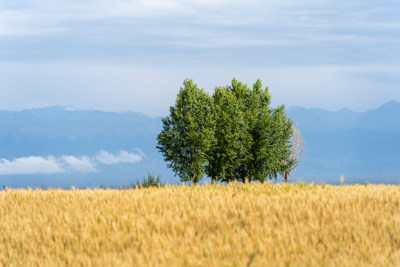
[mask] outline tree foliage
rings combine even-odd
[[[293,123],[285,114],[283,105],[274,109],[270,108],[271,97],[267,88],[263,89],[260,79],[250,88],[245,84],[233,79],[230,85],[225,87],[216,87],[212,97],[201,90],[190,80],[186,80],[177,97],[175,106],[170,108],[170,115],[163,119],[163,128],[158,137],[158,147],[171,169],[184,181],[198,182],[205,172],[213,181],[229,182],[234,180],[245,181],[258,181],[263,182],[268,179],[276,179],[279,174],[283,174],[285,170],[289,170],[295,162],[290,158],[292,145],[291,140],[293,129]]]
[[[157,136],[158,143],[157,147],[164,157],[167,162],[169,162],[167,166],[173,170],[175,174],[179,176],[183,182],[190,181],[196,184],[203,177],[204,171],[204,167],[207,161],[207,153],[214,137],[212,113],[212,104],[211,97],[190,80],[185,80],[181,89],[177,97],[175,106],[170,107],[170,115],[162,119],[163,125],[162,132]]]
[[[208,164],[206,167],[206,173],[213,181],[217,180],[226,182],[235,179],[235,167],[239,164],[241,156],[246,153],[242,153],[242,143],[239,141],[243,139],[245,124],[244,115],[241,111],[241,104],[235,96],[231,92],[229,88],[225,88],[217,87],[213,95],[213,108],[212,110],[215,129],[213,141],[208,154],[209,158]]]

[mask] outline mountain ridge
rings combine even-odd
[[[393,100],[373,109],[362,112],[355,112],[346,110],[330,111],[324,113],[314,109],[302,109],[300,113],[298,109],[288,109],[287,115],[293,119],[295,124],[302,132],[306,141],[307,147],[304,160],[299,168],[297,174],[305,179],[311,176],[316,177],[320,175],[324,177],[332,177],[342,175],[357,177],[371,177],[379,180],[377,175],[382,173],[388,177],[398,177],[400,173],[400,153],[400,141],[398,137],[400,133],[400,103]]]
[[[289,108],[287,111],[288,116],[293,119],[296,123],[300,123],[299,128],[307,129],[311,129],[319,131],[343,129],[360,129],[378,132],[381,133],[394,131],[400,133],[400,102],[392,100],[374,109],[370,109],[363,112],[356,112],[346,108],[341,109],[337,111],[328,111],[319,109]]]

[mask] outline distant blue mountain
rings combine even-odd
[[[339,181],[339,176],[343,175],[353,181],[366,180],[377,182],[397,182],[400,177],[400,102],[391,101],[378,108],[364,112],[355,112],[345,109],[335,112],[313,109],[293,108],[287,109],[288,116],[292,118],[303,134],[306,141],[306,149],[304,159],[296,173],[297,179],[331,181],[335,179]]]
[[[38,187],[43,184],[47,187],[76,187],[125,186],[151,171],[162,176],[165,182],[174,183],[180,182],[166,166],[156,147],[156,137],[162,126],[161,117],[150,117],[140,113],[128,112],[110,112],[79,110],[72,110],[62,107],[52,107],[19,111],[0,111],[0,185],[11,187]],[[292,118],[303,134],[306,143],[304,158],[291,179],[332,183],[338,183],[341,175],[345,176],[345,182],[357,182],[396,183],[400,178],[400,103],[391,101],[378,108],[364,112],[354,112],[348,109],[343,109],[335,112],[318,109],[306,109],[298,107],[288,108],[287,115]],[[30,156],[28,162],[47,159],[46,163],[55,161],[65,170],[48,174],[40,173],[23,174],[13,173],[9,170],[18,167]],[[104,151],[115,156],[121,152],[140,157],[142,161],[133,163],[126,162],[107,164],[98,158],[99,152]],[[87,172],[71,171],[64,156],[74,156],[73,160],[81,159],[74,168],[79,170],[88,158],[94,162],[97,172]]]
[[[98,166],[99,171],[95,173],[85,173],[73,172],[42,174],[1,174],[1,170],[9,168],[4,162],[0,163],[0,186],[5,185],[9,187],[35,187],[43,185],[47,187],[94,187],[102,185],[109,186],[125,186],[152,171],[156,174],[160,173],[167,182],[174,183],[179,181],[166,167],[161,156],[156,149],[156,137],[161,128],[161,117],[153,118],[140,113],[128,112],[109,112],[80,110],[72,111],[63,107],[52,107],[19,111],[0,111],[0,158],[11,161],[25,157],[36,156],[46,158],[50,156],[58,158],[68,155],[77,157],[88,156],[95,157],[101,150],[116,154],[123,150],[134,154],[145,153],[140,162],[132,164],[126,163]]]

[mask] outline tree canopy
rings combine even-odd
[[[212,108],[213,104],[210,96],[194,84],[192,80],[185,80],[181,89],[177,97],[175,106],[170,106],[170,115],[162,119],[163,125],[162,131],[158,136],[158,148],[168,163],[168,167],[172,169],[184,182],[189,181],[196,183],[203,177],[204,171],[204,167],[207,161],[207,153],[213,140],[214,132],[212,113]]]
[[[170,107],[170,115],[163,119],[163,128],[157,138],[158,142],[158,147],[168,165],[182,181],[190,181],[196,184],[205,174],[215,181],[228,182],[236,180],[243,181],[258,181],[263,182],[268,179],[277,179],[277,175],[285,172],[295,163],[291,158],[291,138],[293,131],[293,123],[285,114],[283,105],[274,109],[270,108],[271,98],[267,87],[263,90],[261,81],[257,80],[251,88],[233,78],[230,85],[223,87],[216,87],[212,96],[208,95],[203,89],[199,89],[191,80],[186,80],[177,97],[175,105]]]

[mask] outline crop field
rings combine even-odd
[[[158,188],[119,190],[6,190],[0,191],[0,265],[7,266],[248,266],[400,266],[400,186],[367,185],[338,186],[295,184],[244,184],[183,186],[167,186]]]

